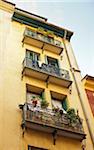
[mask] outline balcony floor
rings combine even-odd
[[[74,131],[67,129],[64,128],[64,130],[61,126],[61,128],[59,127],[55,127],[50,125],[50,126],[46,124],[48,123],[42,123],[42,124],[36,121],[32,121],[26,120],[26,127],[31,129],[44,132],[51,133],[52,134],[56,131],[58,136],[61,136],[74,139],[81,141],[84,139],[85,139],[86,136],[87,135],[78,131]]]

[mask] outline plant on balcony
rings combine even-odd
[[[67,117],[69,120],[69,125],[73,127],[75,127],[77,123],[78,119],[77,117],[78,117],[75,112],[75,109],[74,108],[70,108],[67,112]]]
[[[55,116],[58,117],[59,120],[61,118],[63,114],[63,110],[58,107],[59,106],[55,107],[53,105],[52,111],[53,111]]]
[[[46,100],[42,100],[41,102],[41,106],[42,108],[46,108],[50,105],[49,104]]]
[[[53,38],[54,36],[54,32],[53,32],[49,30],[46,32],[46,36]]]
[[[59,112],[59,107],[54,107],[53,105],[52,111],[55,113]]]
[[[33,107],[36,107],[39,99],[37,98],[39,97],[34,96],[33,95],[31,99]]]
[[[37,100],[33,100],[32,103],[35,108],[37,105]]]
[[[54,37],[54,32],[50,31],[51,30],[45,31],[44,28],[40,27],[39,26],[37,32],[49,37],[53,37],[52,38]]]
[[[45,34],[44,28],[40,27],[39,26],[37,32],[43,34]]]

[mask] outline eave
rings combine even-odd
[[[90,80],[94,81],[94,77],[89,75],[87,75],[81,80],[87,79],[85,80]]]
[[[38,16],[39,15],[35,15],[23,10],[17,8],[16,7],[13,15],[12,18],[13,21],[16,21],[24,24],[27,25],[31,26],[35,28],[41,27],[45,29],[43,30],[48,30],[53,31],[56,36],[61,36],[59,37],[64,38],[68,40],[69,42],[71,38],[71,37],[73,34],[73,32],[60,27],[50,23],[48,23],[46,18]]]

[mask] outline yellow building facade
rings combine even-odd
[[[0,3],[0,49],[0,69],[1,67],[0,76],[0,142],[0,150],[69,150],[94,150],[94,120],[88,103],[86,94],[83,86],[81,80],[81,74],[76,61],[72,48],[70,41],[73,34],[74,33],[66,29],[56,26],[47,22],[47,19],[20,9],[16,8],[15,4],[1,0]],[[87,109],[86,111],[85,106]]]

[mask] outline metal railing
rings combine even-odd
[[[57,112],[52,111],[54,110],[49,109],[45,108],[47,109],[37,108],[39,107],[33,107],[32,104],[26,103],[25,102],[23,109],[23,122],[28,121],[32,123],[33,122],[40,124],[44,124],[48,126],[56,128],[63,129],[76,132],[81,133],[85,132],[83,130],[82,123],[78,120],[80,119],[76,119],[74,123],[72,123],[71,125],[70,120],[68,117],[67,112],[66,114]]]
[[[58,77],[62,79],[70,80],[69,72],[67,70],[58,68],[49,64],[42,63],[41,66],[40,66],[38,61],[35,61],[30,59],[26,57],[23,62],[23,68],[26,67],[31,68],[29,69],[34,69],[34,70],[42,72],[50,75]]]
[[[61,42],[52,38],[39,33],[33,31],[27,28],[26,27],[24,34],[24,36],[28,36],[32,38],[40,40],[47,43],[52,44],[59,47],[62,47]]]

